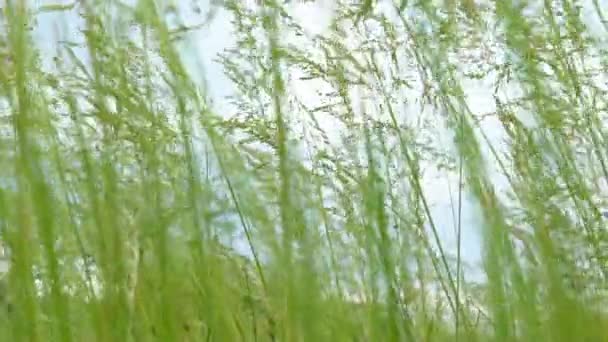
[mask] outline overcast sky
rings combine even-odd
[[[235,43],[231,33],[230,17],[226,11],[219,10],[210,25],[198,31],[191,41],[196,52],[183,50],[187,64],[194,65],[193,56],[200,56],[200,62],[205,66],[205,76],[210,85],[208,90],[214,101],[215,109],[218,113],[229,113],[231,108],[223,98],[233,92],[233,86],[223,73],[221,66],[214,61],[218,53]],[[455,179],[437,178],[431,176],[427,177],[425,188],[433,207],[434,218],[439,227],[446,246],[453,251],[455,246],[454,224],[452,210],[452,203],[447,188],[454,192],[457,188]],[[57,34],[64,35],[70,39],[78,39],[76,35],[80,21],[76,13],[40,14],[34,34],[38,42],[50,53],[54,48],[54,43],[57,39]],[[322,33],[328,26],[332,17],[332,1],[326,0],[312,3],[299,3],[294,1],[289,5],[293,15],[307,31],[314,33]],[[463,257],[470,262],[478,262],[480,258],[480,243],[477,232],[479,225],[479,215],[469,200],[463,204]],[[463,84],[469,106],[476,114],[494,111],[494,102],[492,95],[492,79],[484,79],[477,81],[469,81]],[[592,32],[600,36],[606,35],[592,9],[592,0],[586,0],[583,15]],[[315,84],[307,83],[298,84],[291,90],[308,103],[317,101]],[[483,128],[492,139],[500,140],[501,131],[496,122],[488,121]],[[35,2],[39,4],[58,3],[68,3],[72,1],[58,1],[40,0]],[[601,0],[600,5],[608,9],[608,0]],[[445,143],[451,143],[450,137],[446,137]]]

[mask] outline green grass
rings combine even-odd
[[[180,18],[183,10],[167,1],[79,1],[69,5],[34,6],[23,0],[2,2],[0,38],[0,238],[10,250],[11,269],[0,279],[0,341],[608,341],[608,314],[605,310],[608,236],[602,213],[608,172],[606,147],[606,49],[574,1],[547,2],[548,6],[531,9],[511,1],[362,1],[357,6],[336,1],[334,21],[320,35],[309,35],[281,1],[265,1],[264,10],[252,10],[241,1],[227,0],[221,7],[200,6],[197,21],[211,20],[215,10],[232,17],[236,45],[218,58],[237,95],[220,101],[231,113],[218,112],[208,94],[215,83],[182,59],[201,60],[189,47],[196,32],[210,34],[205,25],[169,25],[168,17]],[[49,56],[30,29],[47,12],[76,14],[83,27],[78,41],[55,40],[56,56]],[[430,194],[428,171],[453,180],[452,211],[456,243],[448,244]],[[474,108],[475,99],[466,95],[472,84],[487,90],[489,81],[496,108]],[[316,103],[302,102],[293,88],[309,81],[325,86]],[[482,250],[481,266],[471,269],[462,251],[474,248]],[[591,3],[586,16],[603,17],[601,2]],[[480,236],[478,247],[463,243],[465,231]],[[465,207],[475,212],[477,225],[471,227],[463,218]]]

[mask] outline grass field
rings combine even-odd
[[[318,5],[266,0],[263,5],[232,0],[218,4],[145,0],[134,1],[98,0],[68,2],[0,1],[0,235],[7,252],[0,265],[0,290],[0,341],[608,341],[607,293],[608,233],[603,212],[607,203],[607,51],[604,1],[381,1],[332,1],[331,16],[310,19],[305,26],[293,9]],[[209,78],[193,45],[201,35],[225,34],[208,28],[219,14],[230,19],[232,45],[215,59],[235,91],[230,98],[212,98],[220,80]],[[50,13],[61,19],[52,22],[59,31],[36,37],[39,20]],[[438,198],[450,204],[439,211],[433,202]],[[62,30],[75,33],[76,39],[63,39]],[[469,260],[474,250],[480,251],[479,260]]]

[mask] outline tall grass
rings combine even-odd
[[[329,27],[312,34],[295,15],[286,1],[263,1],[261,5],[231,0],[216,4],[142,0],[129,2],[92,0],[40,6],[20,0],[2,2],[0,89],[1,114],[0,223],[2,241],[10,251],[10,270],[2,275],[0,337],[3,341],[452,341],[608,341],[605,285],[608,241],[602,210],[608,170],[606,163],[606,47],[595,32],[607,33],[604,26],[590,26],[589,18],[604,18],[600,2],[432,1],[335,1]],[[201,60],[190,48],[196,34],[215,34],[204,30],[217,13],[231,18],[235,44],[217,59],[236,92],[217,107],[209,96],[215,80],[200,80],[204,72],[183,61]],[[52,57],[31,34],[38,18],[48,12],[75,16],[81,25],[77,40],[56,39]],[[449,179],[453,210],[438,215],[453,217],[455,243],[450,243],[433,204],[432,182]],[[481,88],[493,100],[489,107],[477,108],[470,88]],[[481,249],[481,265],[469,265],[465,250]],[[475,227],[462,220],[465,205],[477,215]],[[298,90],[306,86],[323,90],[307,101]],[[479,235],[479,247],[463,240],[464,233]],[[183,21],[185,12],[201,22],[194,24]]]

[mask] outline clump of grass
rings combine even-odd
[[[363,1],[355,6],[338,0],[328,29],[312,36],[282,1],[266,1],[255,6],[236,1],[205,7],[195,2],[190,10],[164,1],[140,0],[130,4],[114,1],[88,1],[35,7],[24,1],[7,1],[2,10],[0,87],[1,113],[0,225],[3,243],[10,249],[10,269],[1,280],[0,339],[10,341],[242,340],[295,341],[420,341],[605,340],[605,291],[607,235],[602,218],[602,187],[606,182],[604,55],[603,43],[590,34],[576,2],[563,1],[540,8],[512,2],[453,2]],[[234,97],[222,100],[233,113],[217,113],[207,87],[183,61],[191,33],[206,27],[180,22],[184,10],[211,21],[216,10],[230,17],[236,43],[218,58],[235,89]],[[55,55],[49,59],[31,33],[37,19],[46,12],[68,13],[83,25],[75,41],[57,40]],[[455,244],[449,243],[433,204],[428,171],[457,182],[453,206]],[[491,83],[494,106],[488,110],[474,107],[469,91]],[[325,91],[309,104],[294,89],[309,81]],[[480,248],[482,265],[471,270],[462,250]],[[476,213],[478,225],[470,228],[462,218],[465,206]],[[463,233],[480,235],[479,247],[463,243]],[[602,9],[596,5],[594,16],[602,19]],[[473,282],[473,271],[484,276]]]

